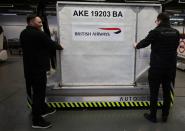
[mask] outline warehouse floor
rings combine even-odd
[[[53,115],[45,118],[53,123],[53,127],[46,130],[59,131],[166,131],[184,131],[185,127],[185,72],[183,71],[177,70],[176,84],[175,95],[175,102],[170,114],[169,121],[165,123],[160,122],[160,117],[161,111],[159,111],[158,116],[159,122],[155,124],[151,123],[144,119],[143,114],[147,110],[82,110],[58,111]],[[31,128],[31,118],[30,111],[27,107],[26,102],[25,86],[23,74],[22,63],[22,58],[18,56],[10,57],[7,62],[0,63],[0,131],[28,131],[35,130]]]

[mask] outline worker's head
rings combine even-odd
[[[167,13],[163,12],[164,13],[160,13],[157,17],[156,23],[157,25],[164,24],[169,24],[170,22],[169,15]]]
[[[29,15],[27,18],[27,24],[30,26],[32,26],[38,29],[39,30],[41,30],[42,25],[42,21],[40,17],[36,15]]]

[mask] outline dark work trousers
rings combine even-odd
[[[35,74],[33,76],[29,77],[30,78],[26,80],[27,92],[28,96],[31,95],[32,101],[32,110],[33,120],[35,120],[41,116],[41,115],[47,107],[46,102],[45,104],[46,88],[46,83],[47,81],[46,72],[43,72]],[[31,92],[32,91],[34,92]]]
[[[171,102],[171,91],[173,91],[175,81],[176,69],[164,69],[150,68],[148,77],[150,89],[150,111],[151,115],[155,117],[157,112],[157,106],[158,96],[160,85],[162,85],[163,95],[163,103],[162,112],[162,116],[168,116]]]
[[[31,86],[32,88],[31,78],[27,77],[25,77],[26,88],[27,96],[27,100],[31,105],[32,107],[32,92],[33,94],[32,90]]]

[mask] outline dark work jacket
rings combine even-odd
[[[177,48],[179,44],[180,35],[178,31],[177,30],[170,27],[170,25],[166,24],[161,24],[154,29],[150,31],[146,38],[142,40],[138,43],[136,47],[137,49],[146,47],[150,45],[151,43],[151,49],[150,62],[150,66],[151,68],[162,69],[169,69],[173,68],[174,69],[176,68],[177,54]]]
[[[20,42],[22,47],[23,53],[23,57],[24,71],[25,77],[30,77],[38,75],[40,73],[46,72],[46,71],[50,69],[50,65],[49,52],[50,49],[57,49],[61,50],[62,48],[60,45],[52,41],[48,36],[48,35],[41,31],[33,27],[29,26],[27,26],[26,29],[23,30],[20,35]]]

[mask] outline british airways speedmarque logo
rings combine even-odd
[[[110,31],[114,31],[115,34],[117,34],[121,33],[121,29],[119,28],[100,28],[98,29]]]

